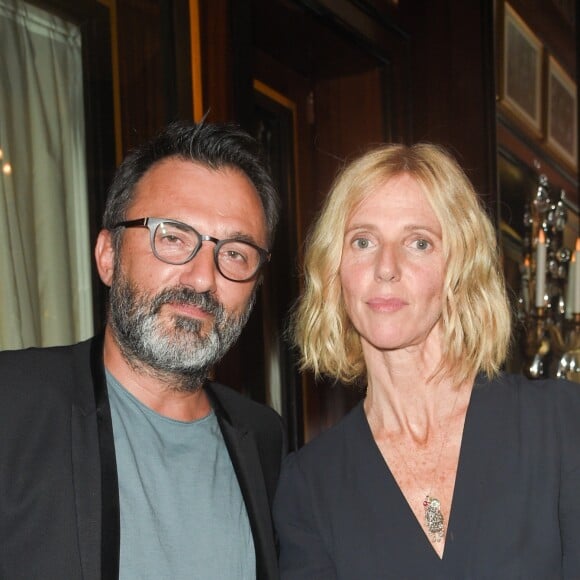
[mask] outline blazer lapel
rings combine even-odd
[[[115,580],[118,576],[120,533],[118,489],[113,435],[102,356],[103,350],[102,336],[85,342],[74,358],[74,371],[72,377],[77,398],[72,407],[71,426],[72,469],[74,478],[77,525],[83,580]]]
[[[95,397],[101,470],[101,571],[102,578],[108,580],[116,580],[119,575],[120,543],[120,514],[118,481],[112,422],[107,390],[103,359],[103,344],[102,339],[93,341],[91,352],[91,370],[95,392]]]
[[[72,440],[72,459],[77,519],[77,524],[82,572],[84,580],[100,580],[101,561],[100,560],[101,500],[100,469],[98,447],[98,439],[95,427],[96,421],[94,413],[87,415],[79,408],[75,406],[72,410],[71,436]]]
[[[274,534],[268,497],[261,464],[256,443],[252,432],[246,429],[237,429],[216,409],[216,413],[238,480],[245,503],[253,534],[256,556],[257,579],[272,580],[278,578],[277,563],[277,555],[274,548]]]

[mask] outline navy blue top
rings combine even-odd
[[[275,502],[274,516],[281,545],[280,563],[282,579],[365,579],[474,579],[515,580],[580,579],[580,385],[564,381],[530,381],[516,375],[503,375],[492,382],[480,377],[473,391],[467,413],[443,559],[438,557],[402,494],[372,437],[361,403],[337,425],[286,459]]]

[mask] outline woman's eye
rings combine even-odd
[[[418,239],[414,241],[412,245],[417,249],[420,250],[424,250],[422,251],[429,249],[431,246],[430,242],[424,239]]]
[[[370,240],[366,238],[355,238],[352,243],[355,248],[360,249],[366,249],[370,248],[372,244]]]

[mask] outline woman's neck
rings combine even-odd
[[[389,353],[392,355],[367,360],[367,370],[368,382],[364,408],[370,424],[376,429],[408,434],[414,439],[419,441],[428,439],[430,434],[450,418],[450,414],[465,413],[469,402],[473,379],[459,384],[451,377],[436,373],[440,361],[426,359],[421,352],[421,360],[413,356]]]

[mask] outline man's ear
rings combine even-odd
[[[99,232],[95,246],[95,259],[98,272],[102,282],[110,288],[112,279],[114,267],[114,258],[115,258],[111,231],[103,229]]]

